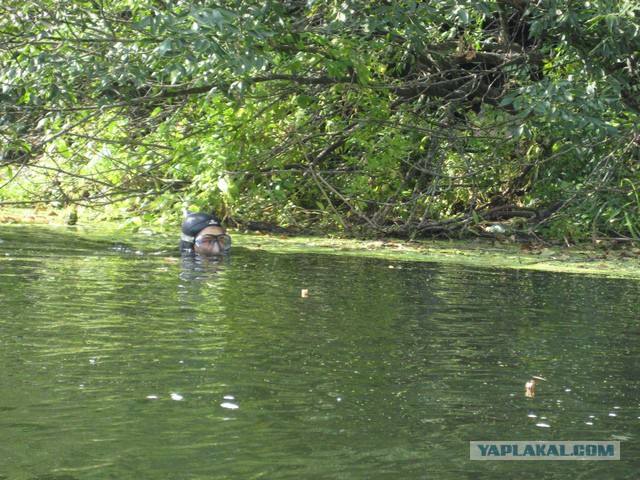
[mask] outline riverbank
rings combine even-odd
[[[611,241],[601,241],[595,245],[589,244],[570,246],[547,246],[542,244],[516,243],[507,239],[443,240],[424,240],[409,242],[396,240],[374,241],[366,241],[347,239],[271,236],[239,235],[238,244],[248,248],[257,248],[282,253],[311,252],[386,258],[392,261],[414,261],[461,264],[479,267],[521,269],[608,276],[614,278],[629,278],[640,279],[640,249],[634,246]]]
[[[382,240],[360,240],[339,238],[257,234],[248,234],[231,231],[236,248],[260,249],[283,254],[300,252],[385,258],[393,262],[411,261],[461,264],[479,267],[550,271],[587,275],[598,275],[616,278],[640,279],[640,249],[637,242],[602,239],[595,242],[576,245],[550,245],[542,243],[518,242],[507,237],[485,238],[472,238],[465,240],[429,240],[407,241],[390,239]],[[0,225],[4,223],[36,224],[63,227],[81,228],[84,235],[100,235],[116,233],[119,238],[130,238],[134,244],[139,237],[147,238],[152,233],[162,237],[162,243],[171,248],[173,241],[173,227],[177,231],[179,226],[143,228],[136,229],[131,226],[121,227],[115,223],[86,218],[75,224],[74,217],[65,212],[0,210]]]

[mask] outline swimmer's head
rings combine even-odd
[[[219,254],[228,252],[231,247],[231,239],[227,234],[216,217],[208,213],[201,212],[187,214],[182,225],[182,232],[180,245],[180,249],[184,251],[192,251],[196,253],[213,254]]]

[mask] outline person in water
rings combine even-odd
[[[182,231],[180,245],[180,250],[184,252],[203,254],[210,254],[217,255],[229,252],[231,247],[231,238],[225,231],[218,220],[213,215],[203,212],[187,213],[182,225]]]

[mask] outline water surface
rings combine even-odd
[[[173,478],[286,479],[558,478],[636,478],[640,459],[639,286],[635,281],[338,256],[313,254],[278,254],[235,248],[231,258],[218,262],[178,257],[171,239],[135,240],[136,248],[80,231],[45,227],[1,225],[0,234],[0,478],[67,479]],[[615,462],[470,462],[468,445],[471,440],[621,440],[623,460]],[[525,397],[524,383],[534,374],[550,380],[536,387],[534,398]]]

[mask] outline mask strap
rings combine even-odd
[[[182,240],[189,243],[194,243],[195,237],[186,235],[187,234],[182,233],[181,236],[181,240]]]

